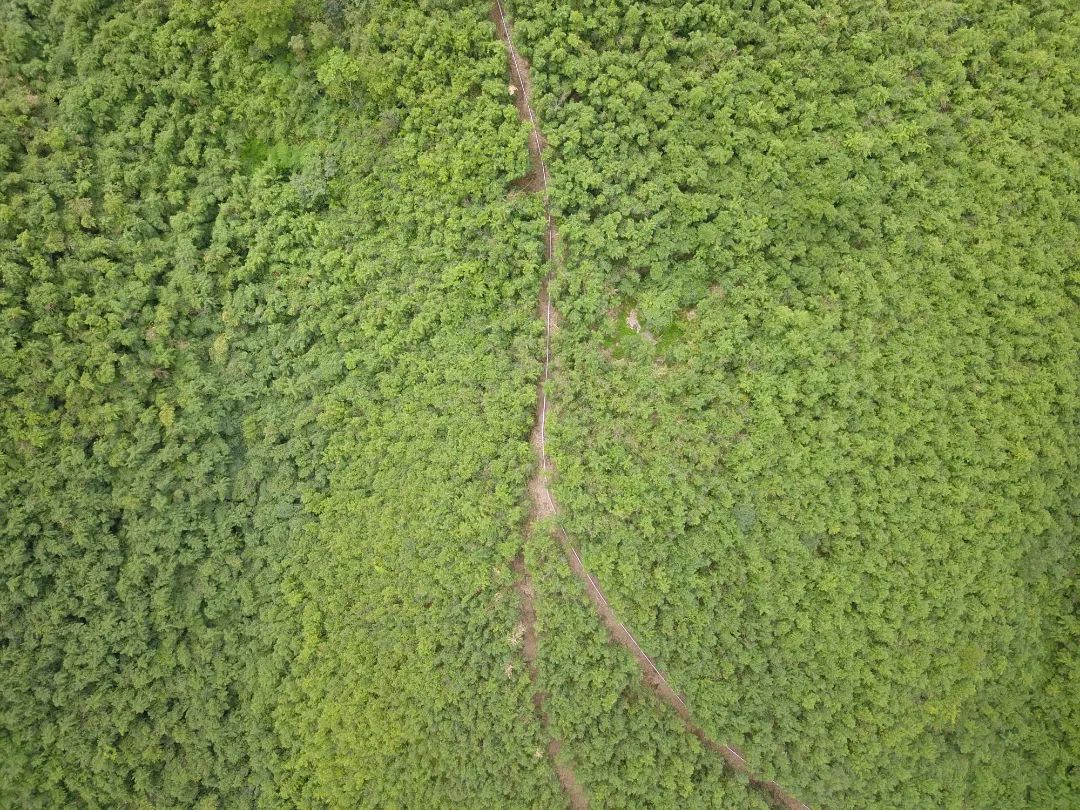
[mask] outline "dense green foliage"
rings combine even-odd
[[[1080,27],[1074,3],[937,3],[541,2],[515,7],[522,50],[531,57],[541,119],[553,150],[550,161],[566,261],[554,296],[565,321],[555,349],[553,448],[564,520],[619,611],[669,671],[711,733],[733,741],[806,803],[834,807],[1074,807],[1080,799],[1075,590],[1078,477],[1078,186]]]
[[[529,159],[487,2],[359,0],[7,0],[0,10],[0,807],[558,807],[566,804],[550,766],[521,649],[520,607],[509,562],[522,547],[541,330],[535,311],[544,258],[542,201],[519,187]],[[1072,807],[1080,803],[1080,625],[1077,618],[1080,178],[1080,21],[1068,2],[914,4],[545,1],[509,8],[533,72],[550,158],[562,253],[552,290],[560,313],[550,426],[562,520],[622,616],[671,676],[704,727],[813,807]],[[525,547],[537,597],[539,684],[552,731],[595,807],[761,808],[762,796],[728,773],[643,686],[632,658],[611,644],[552,541],[540,530]]]
[[[768,806],[759,792],[725,771],[722,758],[704,748],[674,713],[658,700],[643,683],[636,663],[625,650],[607,642],[606,632],[554,542],[542,535],[528,545],[530,567],[538,597],[536,603],[541,681],[552,730],[594,806],[606,808],[698,808],[712,810],[765,810]]]
[[[255,30],[265,8],[191,3],[54,4],[3,3],[0,223],[3,554],[0,743],[0,804],[7,806],[557,806],[557,783],[535,750],[542,746],[525,671],[506,677],[517,610],[506,561],[518,547],[538,342],[532,312],[542,250],[539,201],[506,195],[507,183],[528,166],[523,134],[505,94],[505,62],[482,5],[428,4],[407,10],[388,2],[313,18],[302,9]]]

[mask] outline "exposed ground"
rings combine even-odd
[[[550,722],[544,707],[545,694],[536,687],[538,679],[536,617],[534,602],[534,592],[525,562],[523,553],[519,553],[512,562],[512,568],[517,578],[515,586],[521,601],[521,624],[523,629],[522,652],[534,690],[533,697],[534,710],[548,739],[545,750],[548,759],[573,810],[584,810],[589,807],[587,797],[570,764],[560,759],[561,741],[550,733]]]
[[[539,312],[545,327],[545,352],[542,376],[538,382],[536,416],[530,442],[538,462],[529,482],[530,512],[525,529],[526,539],[537,529],[538,521],[558,516],[559,510],[548,486],[552,465],[546,454],[546,420],[550,404],[544,387],[550,377],[552,336],[557,326],[557,317],[549,296],[549,283],[555,270],[558,235],[549,200],[549,174],[543,155],[546,146],[532,102],[533,97],[528,64],[514,47],[510,25],[500,0],[494,0],[491,17],[507,50],[511,80],[510,90],[521,120],[530,125],[529,149],[532,167],[530,173],[514,184],[542,194],[546,217],[545,248],[550,270],[540,287]],[[612,639],[626,649],[639,664],[644,680],[656,697],[674,710],[689,731],[708,749],[721,756],[732,770],[746,776],[752,785],[763,792],[774,806],[788,810],[810,810],[806,806],[785,792],[776,782],[756,776],[742,755],[729,745],[715,741],[693,720],[689,708],[613,610],[597,581],[587,569],[567,533],[559,527],[555,533],[574,575],[583,583],[589,599]],[[537,637],[535,625],[534,595],[523,552],[512,561],[517,580],[516,588],[521,598],[524,635],[523,655],[535,688],[537,681]],[[552,736],[547,747],[548,756],[573,809],[587,807],[587,798],[570,765],[559,760],[560,741]],[[549,720],[544,710],[544,694],[537,690],[532,701],[543,728],[549,735]]]

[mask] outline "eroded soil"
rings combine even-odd
[[[545,387],[550,376],[552,336],[557,326],[557,317],[549,296],[549,283],[553,272],[558,234],[548,197],[549,175],[543,155],[546,146],[532,102],[533,97],[528,64],[514,46],[510,27],[500,0],[494,0],[491,17],[507,50],[511,81],[510,89],[520,119],[530,125],[529,149],[532,171],[511,185],[543,194],[546,218],[545,250],[551,271],[541,284],[538,315],[544,322],[545,342],[543,371],[537,387],[536,415],[530,442],[537,459],[536,467],[529,481],[530,510],[525,529],[526,540],[537,530],[539,521],[557,516],[559,510],[548,486],[552,467],[546,453],[546,424],[550,406]],[[564,529],[556,528],[555,533],[573,573],[583,584],[589,599],[612,639],[630,652],[641,668],[644,680],[656,697],[674,710],[689,731],[708,749],[721,756],[732,770],[746,776],[751,784],[763,792],[773,805],[788,810],[809,810],[806,806],[788,794],[774,781],[762,779],[752,772],[743,756],[731,746],[715,741],[693,721],[688,707],[613,610],[596,579],[588,571]],[[570,765],[558,759],[561,742],[550,734],[550,724],[544,708],[544,695],[538,686],[536,619],[533,588],[523,553],[519,553],[513,562],[521,604],[521,621],[524,629],[523,654],[535,690],[533,704],[542,727],[550,738],[547,748],[548,757],[573,808],[587,808],[587,798]]]

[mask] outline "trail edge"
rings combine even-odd
[[[559,511],[548,486],[551,464],[546,452],[546,420],[549,408],[546,385],[550,377],[552,336],[557,324],[549,293],[549,285],[553,275],[558,234],[551,211],[549,192],[550,176],[543,155],[545,143],[533,103],[528,64],[514,46],[509,22],[501,0],[493,0],[491,17],[507,52],[515,102],[520,119],[530,126],[529,149],[533,171],[523,184],[542,195],[546,220],[545,251],[551,269],[540,286],[539,308],[545,331],[544,365],[537,392],[537,412],[530,443],[540,462],[529,482],[531,512],[526,527],[526,536],[530,535],[539,519],[557,516]],[[751,785],[764,793],[773,805],[784,810],[811,810],[808,806],[786,793],[778,783],[758,777],[741,754],[729,745],[715,741],[693,720],[687,705],[615,613],[595,578],[585,567],[580,555],[563,529],[556,527],[555,532],[573,573],[583,584],[590,600],[612,638],[629,652],[639,664],[645,681],[657,698],[673,709],[690,732],[709,750],[720,755],[732,770],[747,777]],[[534,687],[537,683],[535,613],[532,589],[523,553],[519,553],[513,563],[522,600],[522,616],[525,629],[525,657]],[[556,760],[560,742],[552,737],[547,751],[561,783],[574,809],[587,807],[586,798],[571,769]],[[534,705],[544,728],[548,732],[549,722],[543,708],[543,692],[535,691]]]

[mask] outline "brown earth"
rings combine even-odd
[[[525,561],[523,552],[519,552],[511,564],[517,578],[514,586],[521,600],[521,624],[523,628],[522,653],[534,689],[533,698],[534,711],[540,722],[542,730],[548,737],[546,755],[573,810],[587,810],[588,802],[584,790],[578,781],[571,766],[560,758],[561,741],[550,734],[550,722],[544,707],[545,693],[538,688],[538,682],[536,617],[534,599],[534,592]]]
[[[552,269],[541,284],[538,313],[545,325],[545,352],[542,376],[538,382],[536,416],[530,442],[539,463],[529,481],[530,510],[525,529],[526,538],[531,537],[539,520],[558,516],[559,511],[549,489],[549,476],[552,466],[546,454],[546,422],[550,406],[544,386],[550,377],[552,335],[557,326],[557,317],[549,297],[549,283],[553,273],[558,232],[552,215],[548,193],[549,175],[543,155],[546,144],[531,100],[533,96],[528,63],[516,50],[501,0],[493,0],[491,18],[507,50],[513,92],[512,96],[520,119],[530,125],[529,149],[532,171],[512,185],[543,194],[547,223],[545,238],[545,252]],[[616,614],[596,580],[588,571],[566,532],[556,527],[555,533],[573,573],[583,584],[589,599],[612,639],[626,649],[639,664],[644,680],[656,697],[674,710],[689,731],[709,750],[721,756],[730,769],[747,777],[751,785],[760,790],[774,806],[786,810],[809,810],[807,806],[785,792],[775,781],[763,779],[754,774],[741,754],[729,745],[713,740],[692,718],[688,707]],[[524,633],[523,653],[534,688],[538,680],[534,595],[523,552],[519,553],[511,565],[518,577],[516,587],[521,598]],[[570,766],[557,759],[561,741],[552,737],[547,747],[548,756],[573,808],[587,808],[587,799]],[[537,688],[532,701],[545,733],[549,733],[549,720],[543,707],[545,695]]]

